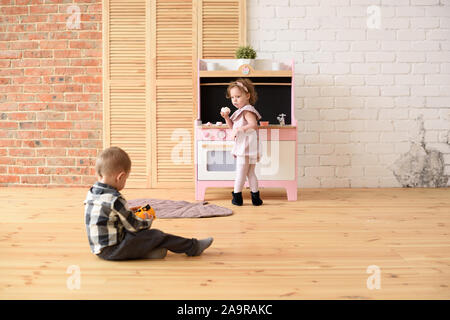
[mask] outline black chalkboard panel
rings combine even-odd
[[[254,84],[258,97],[255,107],[262,116],[261,121],[269,121],[269,124],[279,124],[277,116],[282,113],[286,114],[285,123],[287,125],[291,124],[291,77],[259,77],[257,78],[250,78]],[[224,123],[224,119],[220,115],[220,108],[226,106],[230,108],[232,113],[236,110],[229,99],[226,98],[226,91],[229,82],[236,80],[238,78],[201,78],[200,95],[200,119],[203,124],[209,122],[215,124],[218,120]]]

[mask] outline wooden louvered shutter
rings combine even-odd
[[[103,0],[103,60],[104,148],[111,146],[119,146],[129,153],[133,163],[130,177],[127,186],[137,188],[173,187],[194,186],[193,122],[197,117],[197,62],[199,58],[233,58],[237,46],[245,44],[245,0]]]
[[[104,0],[103,5],[103,12],[104,62],[103,66],[104,102],[104,148],[111,146],[119,146],[129,154],[132,161],[132,170],[127,184],[132,187],[149,187],[149,167],[150,159],[148,155],[150,137],[148,128],[149,110],[147,106],[146,73],[146,0]]]
[[[151,53],[153,86],[152,87],[152,144],[154,152],[152,154],[152,187],[158,187],[193,186],[194,166],[192,147],[193,143],[193,124],[196,117],[193,98],[194,92],[194,78],[196,80],[197,42],[196,0],[157,0],[152,2],[151,16],[152,26],[152,42]]]
[[[235,52],[238,47],[246,44],[246,0],[199,0],[199,59],[231,59],[235,58]]]

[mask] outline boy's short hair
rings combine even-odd
[[[103,177],[105,175],[110,175],[114,174],[119,173],[123,171],[127,173],[131,171],[131,160],[129,156],[125,151],[118,147],[111,147],[102,151],[98,156],[96,162],[95,168],[96,172],[99,177]]]

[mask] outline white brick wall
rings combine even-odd
[[[393,174],[392,165],[409,151],[413,142],[424,142],[426,150],[436,150],[442,153],[445,165],[445,174],[450,175],[450,0],[247,0],[248,41],[257,51],[259,59],[278,59],[293,58],[296,62],[296,116],[299,126],[299,186],[304,188],[315,187],[398,187],[402,185]],[[379,28],[368,20],[375,21],[374,12],[379,9]]]

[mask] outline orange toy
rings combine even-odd
[[[156,215],[154,209],[148,204],[146,205],[141,207],[137,209],[134,213],[134,214],[142,219],[150,219],[151,217],[154,219],[156,219]]]

